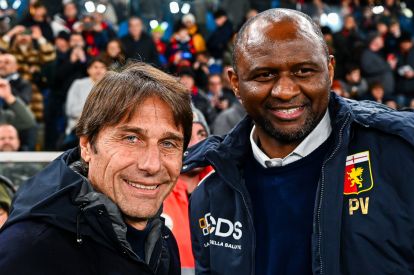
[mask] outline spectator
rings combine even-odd
[[[7,80],[0,79],[0,123],[7,123],[13,125],[16,129],[21,130],[29,129],[35,127],[36,123],[33,114],[20,98],[14,96],[12,93],[11,87]]]
[[[50,86],[50,91],[45,112],[45,145],[44,150],[57,150],[58,139],[64,136],[66,118],[64,108],[68,89],[75,79],[86,76],[86,68],[87,56],[84,47],[84,41],[82,35],[78,33],[69,34],[63,31],[58,34],[55,40],[57,58],[54,63],[53,76],[53,81]]]
[[[141,19],[137,17],[131,17],[128,21],[128,35],[121,38],[121,41],[126,54],[126,58],[129,59],[139,60],[154,65],[159,66],[159,59],[157,51],[155,45],[150,36],[143,31],[143,27]]]
[[[407,105],[410,99],[414,98],[414,52],[413,41],[411,35],[407,33],[401,35],[399,42],[399,50],[397,53],[397,70],[396,68],[397,76],[396,75],[397,90],[398,94],[406,98],[403,105]]]
[[[10,124],[0,124],[0,152],[13,152],[18,151],[20,146],[20,142],[17,129],[12,125]]]
[[[384,88],[382,84],[378,82],[374,82],[374,83],[370,85],[369,89],[369,93],[366,99],[377,102],[378,103],[385,104],[385,95]]]
[[[393,19],[390,23],[389,28],[389,30],[385,36],[384,43],[384,49],[385,55],[392,54],[396,54],[398,50],[399,47],[398,42],[401,35],[401,29],[398,20]]]
[[[214,14],[215,23],[217,27],[207,40],[207,47],[211,55],[216,59],[222,60],[223,54],[227,46],[227,44],[231,38],[233,34],[233,26],[229,19],[228,20],[227,13],[223,10],[217,10]]]
[[[184,67],[179,70],[180,81],[186,88],[191,95],[192,102],[197,109],[201,111],[207,121],[208,124],[210,124],[215,120],[216,113],[213,107],[211,106],[210,101],[206,93],[195,85],[194,73],[190,67]]]
[[[53,45],[44,38],[39,26],[34,26],[30,29],[27,29],[19,24],[13,28],[0,39],[0,48],[7,51],[16,57],[18,64],[19,72],[23,79],[30,81],[32,84],[32,97],[31,108],[38,122],[43,120],[43,95],[39,89],[48,85],[48,78],[45,74],[45,69],[56,58],[56,53]]]
[[[74,132],[74,128],[82,112],[86,100],[94,85],[95,84],[102,79],[107,71],[107,65],[103,59],[99,58],[95,58],[90,60],[87,66],[87,70],[88,76],[84,78],[75,80],[69,89],[67,96],[66,105],[66,112],[67,120],[65,144],[69,146],[68,144],[76,144],[77,140]]]
[[[199,31],[198,26],[197,26],[195,17],[193,14],[189,13],[190,14],[187,14],[182,17],[182,21],[183,25],[187,28],[187,31],[190,36],[194,47],[195,53],[204,52],[207,50],[206,45],[206,43],[203,37]]]
[[[84,38],[86,46],[86,51],[89,56],[94,57],[98,56],[101,52],[105,50],[106,45],[110,39],[114,38],[116,35],[109,24],[103,20],[102,14],[96,12],[96,13],[84,15],[81,21],[74,26],[75,32],[81,32]]]
[[[151,30],[151,35],[154,43],[156,47],[159,58],[159,62],[162,68],[167,68],[168,64],[167,55],[166,57],[167,51],[167,44],[163,39],[164,31],[160,24],[157,27]]]
[[[124,66],[126,63],[125,53],[122,47],[121,41],[118,39],[113,39],[108,42],[106,49],[102,56],[103,59],[108,66],[109,71],[110,70],[117,70]]]
[[[190,67],[194,59],[194,55],[196,51],[194,47],[193,41],[191,37],[188,32],[187,28],[183,24],[179,24],[175,26],[175,31],[169,42],[167,50],[167,55],[169,63],[169,68],[172,73],[176,72],[182,67]]]
[[[32,87],[30,83],[22,78],[18,72],[18,66],[17,61],[14,55],[6,53],[0,55],[0,76],[4,79],[8,80],[12,90],[13,95],[19,97],[25,104],[29,105],[31,101],[32,97]]]
[[[215,135],[224,135],[230,132],[231,129],[241,121],[246,114],[245,110],[238,100],[234,102],[230,108],[225,110],[219,114],[216,117],[212,127],[214,136]]]
[[[32,6],[31,4],[30,12],[29,16],[22,22],[22,26],[23,25],[30,29],[31,27],[35,26],[39,28],[44,38],[46,38],[48,42],[53,43],[54,39],[54,36],[52,28],[49,21],[50,21],[48,17],[47,10],[46,6],[39,1],[35,2]]]
[[[371,33],[368,37],[368,47],[363,52],[361,58],[361,68],[362,74],[366,79],[369,85],[373,84],[375,82],[381,83],[384,88],[385,94],[389,95],[393,94],[394,90],[394,81],[393,68],[396,64],[394,60],[389,60],[388,62],[381,56],[380,51],[383,48],[384,44],[382,36],[378,33]]]
[[[63,11],[63,15],[64,25],[70,32],[74,31],[73,28],[74,24],[79,20],[78,15],[78,11],[77,7],[75,3],[70,1],[71,2],[64,3]]]
[[[214,107],[217,114],[229,108],[237,100],[234,94],[231,90],[223,89],[222,79],[220,74],[210,74],[208,78],[208,89],[207,94],[213,107]]]
[[[348,93],[350,97],[356,99],[360,99],[366,96],[368,91],[368,86],[367,81],[363,78],[362,78],[360,69],[358,65],[352,64],[348,64],[344,67],[346,67],[345,74],[345,79],[341,81],[341,85],[344,90]]]

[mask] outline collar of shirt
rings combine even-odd
[[[270,159],[257,145],[257,141],[254,137],[255,125],[250,134],[250,140],[254,157],[262,166],[266,168],[271,167],[277,167],[286,165],[294,162],[305,157],[315,150],[323,143],[327,140],[330,135],[332,131],[331,123],[329,114],[328,109],[324,116],[317,126],[310,133],[290,154],[283,158],[276,158]]]

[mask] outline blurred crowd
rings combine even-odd
[[[268,1],[268,6],[253,5],[248,0],[232,1],[223,0],[210,7],[205,15],[195,7],[190,13],[182,14],[168,30],[161,24],[150,24],[147,14],[131,15],[123,22],[115,22],[113,10],[88,12],[76,2],[62,1],[60,12],[41,1],[30,1],[28,13],[19,20],[1,20],[0,58],[0,123],[14,127],[2,132],[0,139],[0,150],[43,151],[65,150],[77,145],[77,139],[73,129],[79,117],[86,99],[93,86],[108,70],[117,70],[130,61],[137,60],[152,64],[178,77],[191,94],[193,104],[204,116],[211,133],[220,135],[228,132],[245,114],[241,105],[232,92],[226,71],[232,64],[232,44],[238,30],[245,21],[254,16],[264,8],[277,7],[300,9],[319,22],[330,51],[335,57],[335,80],[331,89],[341,96],[361,100],[373,100],[397,109],[414,108],[414,92],[413,1],[402,2],[397,0],[371,1],[348,0],[326,1],[316,0],[310,1],[290,0]],[[337,19],[342,23],[337,30],[329,24],[329,20]],[[7,144],[8,140],[17,139],[18,148]]]

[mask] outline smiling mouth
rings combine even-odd
[[[134,182],[124,179],[125,182],[129,185],[135,188],[143,190],[154,190],[158,188],[160,186],[158,185],[145,185]]]
[[[304,111],[305,107],[303,106],[297,106],[299,107],[281,108],[272,108],[271,111],[277,118],[284,120],[292,120],[296,119],[300,117]]]

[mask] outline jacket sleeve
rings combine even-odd
[[[36,122],[33,114],[29,108],[29,107],[25,105],[23,101],[20,98],[16,97],[16,101],[12,104],[9,106],[10,110],[3,110],[3,115],[4,115],[6,119],[5,120],[6,122],[11,124],[19,130],[28,129],[35,126]]]

